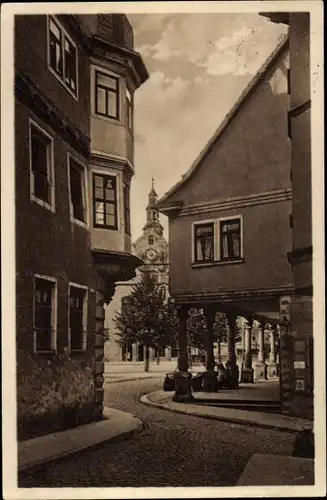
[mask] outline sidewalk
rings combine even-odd
[[[243,425],[252,426],[296,433],[301,430],[305,424],[312,427],[313,423],[311,421],[279,414],[267,413],[259,411],[249,411],[231,408],[220,407],[201,404],[183,403],[177,403],[172,401],[173,392],[157,391],[147,395],[143,395],[140,400],[144,404],[151,406],[178,413],[186,414],[199,417],[213,419]],[[216,393],[220,395],[225,393]]]
[[[103,420],[60,432],[46,435],[18,443],[18,468],[20,473],[32,472],[48,463],[76,453],[88,448],[93,447],[105,442],[119,440],[131,437],[134,433],[139,432],[143,429],[143,424],[141,420],[131,414],[111,408],[106,407],[103,414],[104,418]]]
[[[312,485],[315,483],[314,476],[314,460],[312,459],[287,456],[262,454],[254,454],[245,467],[238,481],[236,486],[284,486],[282,485],[295,486]]]
[[[150,362],[149,368],[149,372],[144,372],[144,362],[105,362],[105,370],[104,375],[105,379],[105,383],[127,382],[142,379],[149,379],[158,378],[163,380],[166,373],[175,371],[176,367],[176,360],[171,361],[161,360],[158,366],[156,362]]]

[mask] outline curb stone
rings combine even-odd
[[[158,376],[152,376],[136,378],[131,378],[112,380],[107,380],[106,382],[106,375],[104,376],[105,380],[105,384],[109,384],[127,382],[138,381],[154,379],[159,378],[161,378],[161,376],[159,373]],[[110,376],[107,377],[110,378]]]
[[[89,450],[93,450],[100,447],[105,444],[112,443],[132,438],[134,436],[142,432],[145,428],[145,423],[140,418],[133,414],[129,414],[136,420],[137,424],[134,429],[131,429],[103,439],[92,444],[81,445],[66,451],[40,460],[32,464],[27,464],[20,467],[18,463],[18,476],[20,480],[27,476],[33,475],[37,472],[44,471],[49,465],[53,465],[79,454],[82,454]],[[94,422],[89,424],[85,424],[87,427],[99,422]],[[102,421],[106,421],[105,417]],[[65,433],[69,431],[61,431]],[[110,421],[110,418],[106,419]]]
[[[168,411],[191,416],[226,422],[238,425],[257,427],[267,429],[276,430],[282,432],[294,433],[294,434],[298,433],[300,429],[281,427],[280,426],[261,422],[242,420],[238,419],[234,417],[230,417],[223,415],[216,415],[200,413],[193,409],[189,410],[176,408],[173,408],[168,404],[158,402],[154,402],[149,399],[149,396],[156,393],[151,393],[140,396],[140,402],[145,405],[151,406]],[[237,411],[243,411],[242,409]]]

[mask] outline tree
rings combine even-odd
[[[189,311],[189,316],[187,320],[187,326],[188,342],[190,346],[201,350],[205,349],[205,337],[207,330],[206,318],[203,309],[195,309],[191,308]],[[218,311],[215,316],[215,321],[213,327],[213,342],[216,342],[218,346],[218,360],[221,361],[221,342],[227,342],[228,338],[228,330],[229,332],[228,320],[226,314]],[[240,338],[239,329],[235,340],[238,341]]]
[[[206,319],[203,311],[204,310],[200,309],[190,308],[189,313],[186,326],[187,326],[188,343],[190,347],[198,348],[199,349],[203,349],[205,345],[205,337],[207,330]]]
[[[142,274],[139,282],[133,286],[131,293],[122,301],[122,308],[120,313],[117,313],[114,320],[117,328],[117,333],[120,338],[120,344],[127,343],[131,344],[137,342],[145,346],[145,371],[149,371],[149,348],[159,349],[170,344],[173,338],[176,338],[177,328],[176,320],[173,317],[168,306],[165,302],[161,287],[156,282],[150,275]]]

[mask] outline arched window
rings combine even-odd
[[[154,243],[154,237],[153,235],[149,235],[148,238],[148,243],[149,245],[153,245]]]

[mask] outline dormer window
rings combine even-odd
[[[78,67],[77,62],[77,48],[73,41],[58,21],[58,20],[53,17],[49,17],[48,30],[48,62],[49,68],[52,72],[61,82],[72,95],[76,98],[77,94]]]

